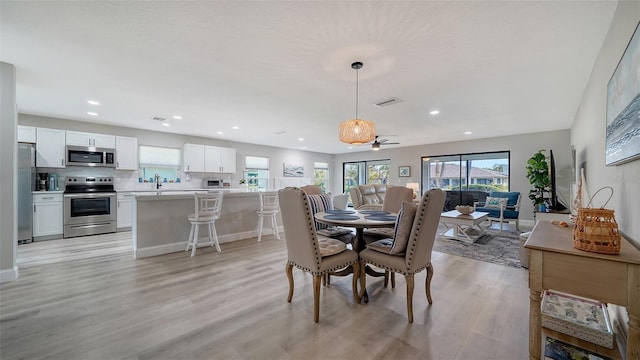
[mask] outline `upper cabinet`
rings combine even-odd
[[[236,149],[232,148],[228,148],[211,146],[205,146],[205,172],[226,173],[236,173]]]
[[[36,166],[40,167],[65,168],[65,130],[42,128],[36,128]]]
[[[138,170],[138,153],[137,138],[116,136],[115,138],[116,160],[116,169],[123,170]]]
[[[17,127],[17,141],[19,142],[32,143],[36,143],[36,129],[35,127],[19,125]]]
[[[202,172],[225,173],[236,173],[236,149],[232,148],[228,148],[195,144],[187,144],[184,145],[183,154],[184,154],[183,169],[184,172]]]
[[[112,149],[116,147],[116,140],[114,135],[110,135],[89,133],[72,131],[66,131],[66,145],[81,146],[86,146],[102,148],[108,148]]]
[[[205,172],[205,145],[193,144],[185,143],[183,149],[183,172]]]

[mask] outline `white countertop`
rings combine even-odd
[[[33,194],[61,194],[64,192],[60,190],[61,191],[32,191]]]

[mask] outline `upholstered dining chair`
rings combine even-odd
[[[385,198],[382,204],[382,210],[394,213],[398,213],[400,210],[402,202],[413,202],[413,190],[409,188],[397,186],[387,186]],[[365,229],[364,233],[367,238],[366,240],[376,240],[379,238],[393,238],[394,234],[394,228],[373,228],[371,229]]]
[[[338,240],[322,236],[317,234],[308,198],[300,188],[287,187],[278,191],[288,257],[287,263],[285,268],[289,284],[288,303],[292,300],[294,288],[293,267],[311,273],[313,278],[314,300],[314,320],[317,324],[319,320],[320,283],[323,277],[328,274],[337,275],[348,275],[349,271],[338,274],[334,272],[351,267],[353,271],[352,290],[355,302],[359,302],[360,297],[356,288],[360,270],[357,253],[347,248],[345,243]]]
[[[322,189],[319,186],[315,185],[307,185],[300,187],[307,195],[319,195],[323,193]]]
[[[370,264],[390,272],[403,274],[406,280],[407,294],[407,310],[409,323],[413,323],[413,307],[414,275],[425,269],[427,273],[425,284],[426,297],[430,305],[432,301],[430,287],[430,283],[433,276],[433,267],[431,263],[431,256],[441,212],[445,201],[445,192],[440,189],[432,189],[424,193],[418,206],[404,202],[396,226],[396,236],[392,239],[382,239],[370,244],[359,254],[361,269],[366,265]],[[361,283],[360,296],[362,297],[366,289],[366,275],[363,270],[360,274]]]

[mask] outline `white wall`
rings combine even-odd
[[[15,68],[12,64],[0,62],[0,170],[0,218],[0,283],[15,280],[18,275],[15,259],[17,243],[17,175],[16,171],[17,161],[16,129],[17,117],[16,111]]]
[[[528,194],[531,187],[526,177],[526,161],[536,152],[542,149],[553,150],[556,167],[559,199],[567,205],[570,200],[571,162],[570,133],[568,129],[556,131],[473,140],[388,149],[382,149],[376,152],[369,150],[358,153],[338,155],[335,157],[333,171],[338,179],[333,184],[333,188],[342,190],[342,167],[344,162],[367,160],[391,159],[391,175],[390,184],[403,186],[409,182],[421,182],[421,157],[468,153],[502,151],[510,151],[510,190],[522,192],[520,218],[524,220],[533,220],[533,206],[528,198]],[[398,177],[398,166],[411,166],[411,177]]]
[[[606,207],[615,211],[616,219],[623,234],[632,241],[640,248],[640,160],[636,160],[619,166],[605,166],[605,138],[607,85],[634,31],[640,20],[640,1],[620,1],[610,27],[609,31],[597,58],[590,78],[584,93],[571,129],[571,142],[575,145],[577,162],[579,167],[584,167],[589,191],[592,195],[597,189],[606,186],[611,186],[614,190],[614,196]]]

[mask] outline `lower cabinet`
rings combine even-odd
[[[117,229],[126,229],[131,228],[132,222],[133,198],[126,196],[118,196],[117,203]]]
[[[33,237],[51,236],[60,235],[62,238],[63,230],[63,196],[61,193],[57,194],[52,194],[42,193],[42,194],[33,194]]]

